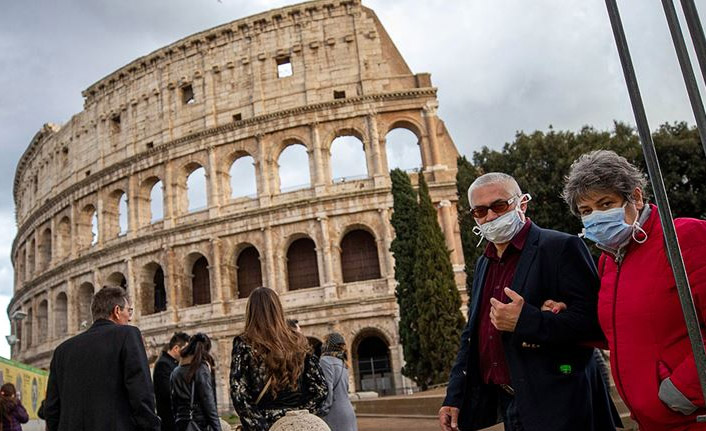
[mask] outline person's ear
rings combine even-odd
[[[644,203],[643,195],[642,191],[640,187],[636,187],[632,194],[632,197],[635,204],[635,206],[638,211],[643,209],[641,208],[643,208],[645,204]]]

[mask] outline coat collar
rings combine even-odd
[[[535,224],[531,224],[524,246],[521,253],[520,259],[517,265],[510,288],[522,296],[525,282],[532,264],[536,256],[538,248],[538,242],[541,230]]]

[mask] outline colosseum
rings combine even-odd
[[[15,274],[14,296],[8,308],[13,333],[12,358],[39,367],[48,367],[55,346],[90,325],[90,296],[104,284],[126,287],[134,301],[133,324],[141,328],[152,361],[175,330],[206,332],[213,337],[221,408],[228,408],[227,374],[232,337],[243,328],[246,299],[253,287],[268,286],[279,292],[289,316],[297,319],[314,344],[333,329],[347,336],[353,367],[350,387],[387,394],[405,392],[412,384],[399,373],[404,361],[398,335],[393,258],[389,250],[394,234],[390,221],[392,202],[389,169],[400,166],[410,170],[414,182],[420,172],[427,178],[454,266],[458,288],[464,290],[463,264],[455,202],[456,149],[437,113],[438,101],[428,73],[413,74],[373,11],[356,0],[320,0],[285,7],[234,21],[190,36],[137,59],[84,90],[84,109],[63,125],[45,124],[32,139],[17,166],[13,189],[18,230],[11,252]]]

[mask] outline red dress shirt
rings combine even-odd
[[[531,222],[528,218],[523,227],[510,242],[500,258],[493,243],[488,242],[484,254],[489,260],[488,267],[483,288],[482,301],[480,308],[480,321],[478,329],[480,374],[483,382],[487,384],[511,384],[509,369],[506,360],[500,331],[493,326],[489,315],[491,307],[489,299],[494,298],[505,303],[510,302],[502,289],[511,286],[519,259],[530,229]]]

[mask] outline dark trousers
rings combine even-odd
[[[509,394],[505,389],[498,387],[498,398],[499,412],[502,417],[505,428],[505,431],[525,431],[520,420],[519,413],[516,406],[514,395]]]

